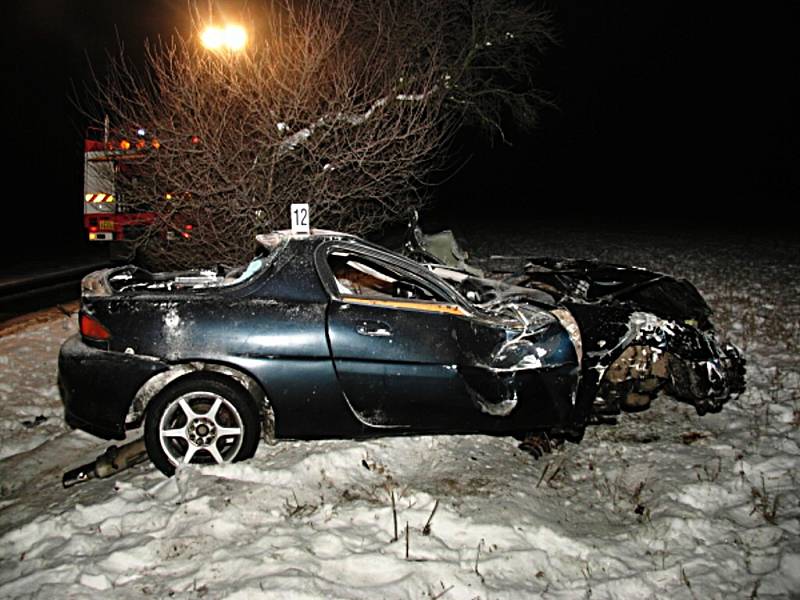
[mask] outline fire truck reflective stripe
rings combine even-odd
[[[85,202],[92,204],[108,203],[112,203],[116,200],[112,194],[98,193],[93,194],[85,194]]]

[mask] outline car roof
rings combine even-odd
[[[256,236],[257,242],[268,250],[274,252],[277,248],[290,242],[305,244],[317,248],[323,244],[344,249],[355,247],[390,260],[398,266],[419,276],[431,283],[432,278],[437,286],[446,290],[445,295],[452,298],[465,309],[469,310],[470,304],[459,291],[435,273],[428,267],[397,252],[352,234],[329,230],[312,228],[308,234],[293,232],[287,229],[274,231],[268,234],[260,234]],[[325,244],[332,241],[334,244]]]
[[[312,228],[308,234],[295,232],[289,229],[281,230],[277,230],[267,234],[260,234],[256,236],[256,241],[262,246],[268,249],[273,249],[288,240],[311,240],[316,241],[326,239],[348,240],[361,241],[359,237],[346,233],[323,229],[316,229]]]

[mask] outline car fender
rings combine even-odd
[[[168,370],[154,375],[140,387],[135,396],[126,419],[126,423],[137,423],[141,421],[151,400],[168,385],[186,376],[202,372],[218,374],[233,380],[244,388],[256,402],[262,419],[262,435],[264,440],[271,444],[275,442],[275,421],[274,412],[265,392],[259,383],[250,375],[240,370],[224,364],[193,361],[174,365]]]

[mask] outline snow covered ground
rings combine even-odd
[[[690,278],[713,305],[719,331],[742,348],[748,360],[748,390],[719,413],[698,417],[693,408],[661,396],[647,412],[624,415],[616,426],[591,427],[580,445],[568,444],[539,460],[519,450],[511,438],[478,436],[389,438],[371,441],[282,442],[273,447],[262,445],[252,461],[227,466],[183,469],[170,480],[142,464],[112,479],[95,481],[63,491],[59,483],[62,470],[93,459],[107,444],[63,425],[55,377],[58,346],[76,327],[75,318],[55,313],[0,335],[0,597],[317,598],[739,598],[800,597],[800,263],[799,245],[737,236],[709,240],[698,235],[600,234],[587,228],[556,232],[528,227],[488,235],[476,228],[459,231],[475,255],[514,254],[590,257],[645,266]],[[392,494],[396,501],[397,539],[393,520]]]

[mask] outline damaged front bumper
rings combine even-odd
[[[706,360],[692,361],[672,360],[670,367],[670,383],[669,390],[671,394],[691,401],[700,415],[710,412],[717,412],[731,398],[743,392],[745,388],[746,361],[734,344],[727,343],[715,348],[715,357]]]
[[[673,397],[692,404],[700,415],[719,411],[725,403],[745,390],[745,359],[733,344],[720,344],[698,332],[697,338],[703,340],[706,352],[682,353],[674,347],[661,348],[644,345],[631,345],[604,371],[593,407],[593,414],[606,416],[616,414],[621,410],[636,411],[647,408],[660,389]]]

